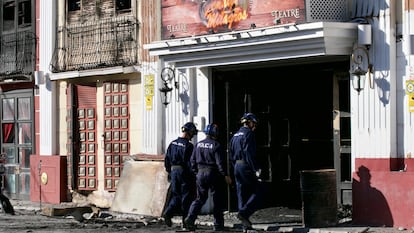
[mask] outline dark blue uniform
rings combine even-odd
[[[236,184],[239,214],[247,219],[258,209],[260,190],[260,186],[256,172],[259,168],[256,158],[256,142],[253,130],[246,126],[242,126],[237,133],[234,134],[230,142],[230,154],[233,166],[234,166],[234,173]]]
[[[167,150],[164,163],[165,168],[171,179],[170,183],[171,187],[171,194],[169,202],[165,209],[164,214],[165,215],[170,217],[177,213],[181,212],[183,219],[187,216],[189,207],[195,196],[195,179],[194,175],[191,170],[190,165],[190,159],[194,146],[187,138],[180,137],[170,143]]]
[[[212,195],[214,208],[213,212],[214,220],[214,227],[217,229],[224,227],[224,218],[223,216],[225,188],[225,177],[227,174],[226,163],[222,147],[220,143],[210,137],[205,137],[207,138],[197,143],[190,160],[191,162],[192,169],[196,174],[197,194],[197,198],[192,202],[187,219],[194,222],[202,207],[208,198],[210,189]]]

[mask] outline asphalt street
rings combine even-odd
[[[100,211],[99,214],[87,213],[83,213],[81,217],[77,214],[73,213],[62,216],[53,216],[45,215],[38,203],[12,201],[15,211],[15,215],[7,214],[3,212],[0,213],[0,232],[15,233],[47,233],[54,232],[58,233],[75,232],[90,233],[129,232],[154,233],[157,232],[183,232],[181,226],[181,216],[173,217],[173,227],[167,227],[160,217],[144,216],[120,213],[115,213],[105,210]],[[342,223],[336,226],[321,228],[307,228],[302,225],[301,220],[301,210],[297,210],[280,207],[275,207],[257,211],[251,218],[255,232],[281,232],[304,233],[403,233],[414,232],[412,229],[401,229],[393,227],[383,227],[353,226],[351,221]],[[236,213],[225,213],[225,220],[226,230],[221,232],[242,232],[240,224],[236,217]],[[200,215],[196,222],[197,226],[196,232],[212,232],[212,215]]]

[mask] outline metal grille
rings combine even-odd
[[[69,26],[60,28],[58,34],[58,45],[63,46],[56,49],[53,56],[51,67],[53,72],[59,72],[90,69],[116,66],[120,65],[125,66],[136,65],[138,62],[138,44],[137,40],[138,22],[134,17],[117,17],[115,18],[105,19],[97,21],[88,21],[84,23],[78,23],[69,25]]]
[[[16,76],[16,78],[21,75],[23,79],[25,76],[30,76],[34,70],[35,66],[35,48],[36,38],[34,33],[30,31],[24,31],[11,34],[4,34],[1,36],[0,55],[0,79],[2,80],[8,78],[8,76]]]
[[[350,17],[349,13],[348,4],[349,0],[306,0],[306,16],[307,22],[314,22],[318,21],[329,22],[344,22],[349,21]]]

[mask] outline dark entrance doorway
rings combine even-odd
[[[244,112],[252,112],[258,117],[259,123],[256,132],[259,159],[266,176],[265,186],[266,194],[263,207],[280,206],[285,206],[293,208],[301,208],[301,203],[299,174],[300,170],[330,169],[334,168],[333,127],[333,77],[335,72],[342,71],[348,67],[348,62],[300,65],[279,67],[270,67],[257,69],[251,68],[221,69],[220,67],[213,69],[213,119],[223,128],[220,140],[227,147],[228,141],[240,126],[239,121]],[[231,193],[230,198],[232,206],[236,209],[235,200]]]

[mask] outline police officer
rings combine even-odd
[[[244,231],[252,229],[252,224],[249,219],[249,218],[258,208],[261,193],[259,179],[261,170],[256,159],[256,143],[254,131],[256,129],[257,119],[255,115],[251,113],[245,113],[241,119],[241,128],[231,137],[229,149],[234,171],[238,201],[238,212],[237,217],[242,222]]]
[[[187,122],[181,127],[182,135],[171,142],[168,147],[166,152],[164,164],[170,183],[171,192],[169,201],[166,206],[163,215],[166,226],[172,226],[171,218],[176,215],[181,211],[183,223],[183,227],[186,228],[184,220],[187,215],[189,207],[194,199],[195,197],[195,177],[191,170],[190,159],[194,146],[190,141],[198,132],[193,122]]]
[[[228,176],[224,152],[221,145],[217,140],[219,130],[217,124],[208,124],[204,130],[206,137],[205,139],[197,143],[191,157],[191,163],[192,169],[196,175],[197,197],[191,204],[188,215],[185,221],[187,228],[191,231],[195,230],[195,226],[194,223],[202,207],[208,199],[210,189],[210,191],[212,196],[214,208],[213,212],[214,220],[214,230],[219,231],[224,229],[224,218],[223,214],[224,206],[225,182],[231,185],[231,178]]]

